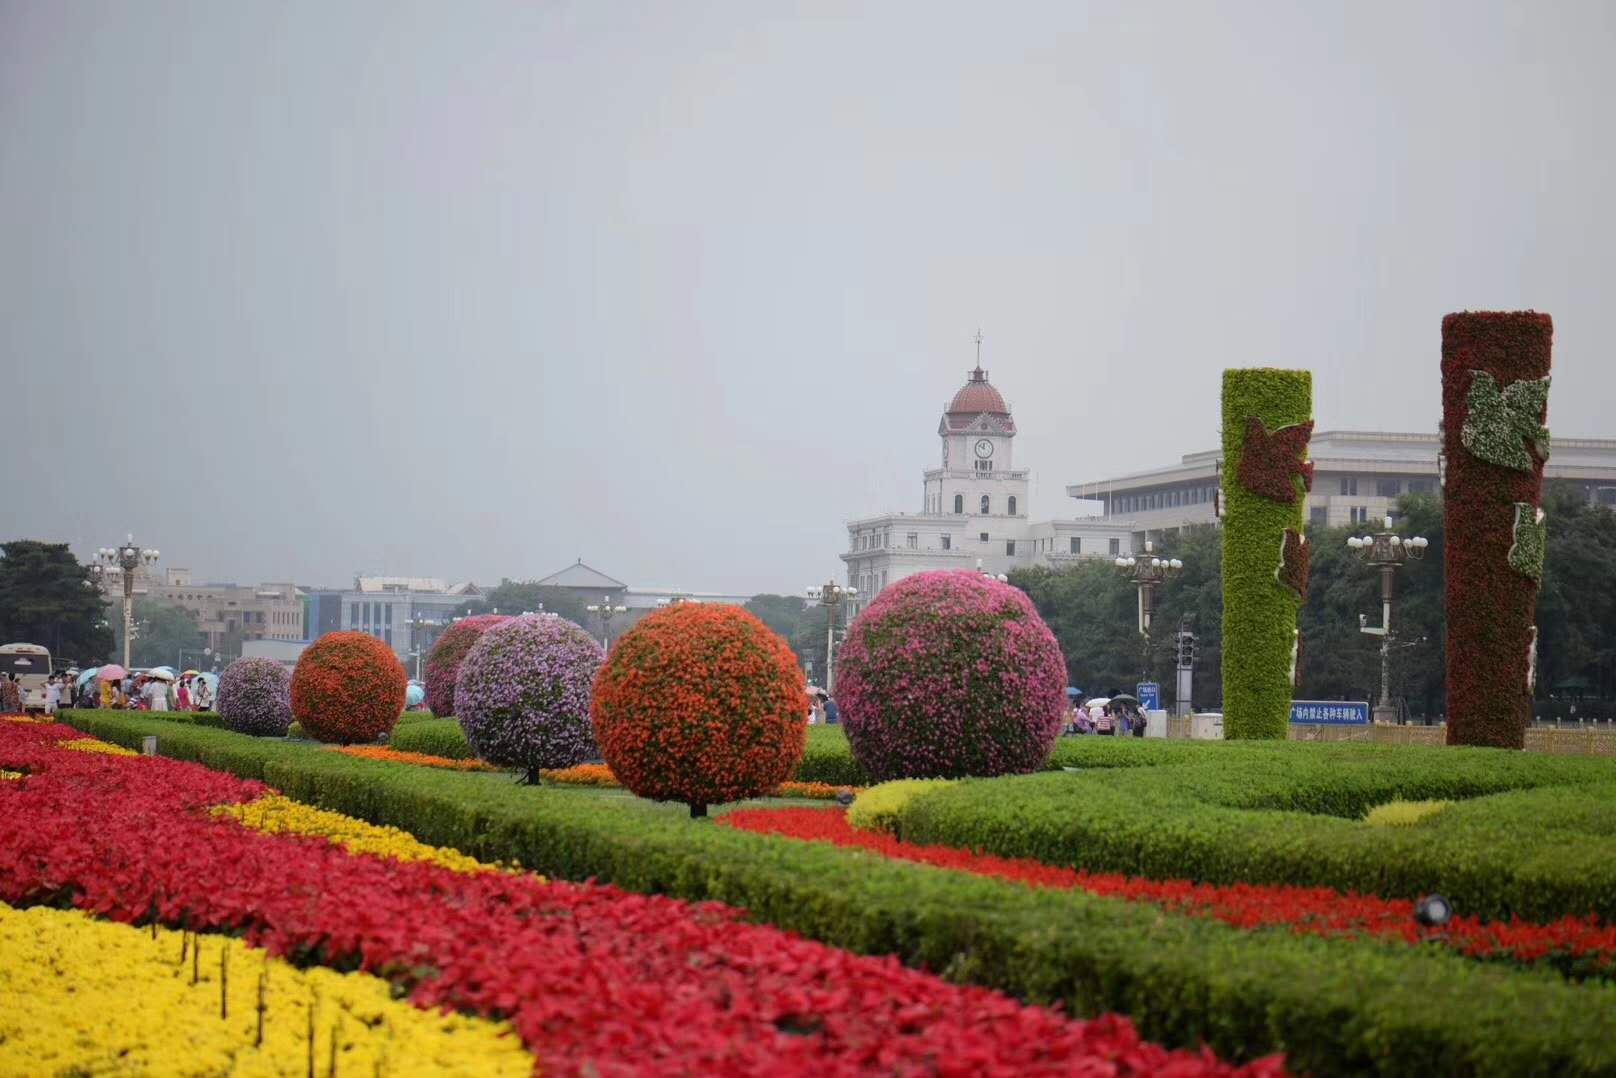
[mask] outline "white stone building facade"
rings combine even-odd
[[[1441,445],[1439,434],[1333,430],[1313,433],[1308,454],[1315,467],[1314,483],[1306,501],[1309,527],[1363,525],[1378,522],[1394,511],[1401,496],[1410,493],[1440,496],[1438,456]],[[1215,492],[1220,482],[1221,450],[1209,450],[1183,456],[1177,465],[1068,485],[1067,495],[1132,522],[1135,542],[1157,538],[1188,525],[1216,523]],[[1556,438],[1544,472],[1545,480],[1564,480],[1577,484],[1590,504],[1616,507],[1616,439]]]
[[[849,606],[849,617],[864,607],[882,588],[909,575],[931,570],[981,569],[996,574],[1036,565],[1059,566],[1094,557],[1113,558],[1131,552],[1132,523],[1095,517],[1032,522],[1028,502],[1029,470],[1014,467],[1015,422],[1008,406],[979,364],[946,408],[939,424],[940,466],[924,471],[921,512],[893,513],[848,522],[849,547],[840,557],[846,563],[847,584],[858,590],[858,600]]]

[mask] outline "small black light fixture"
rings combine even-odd
[[[1420,898],[1415,905],[1415,919],[1422,927],[1440,929],[1448,923],[1452,916],[1451,903],[1442,895],[1433,893]]]
[[[835,796],[835,801],[840,805],[844,807],[849,806],[853,803],[854,795],[850,790],[841,790]]]

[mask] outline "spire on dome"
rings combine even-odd
[[[976,366],[969,372],[966,384],[956,393],[945,411],[943,428],[959,430],[967,426],[978,416],[986,414],[1002,417],[1003,428],[1013,433],[1014,427],[1008,407],[997,389],[990,384],[987,371],[981,366],[981,347],[984,337],[979,329],[973,339],[976,346]]]

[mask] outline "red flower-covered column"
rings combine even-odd
[[[1530,719],[1536,636],[1533,622],[1542,562],[1541,480],[1550,445],[1545,423],[1552,340],[1552,318],[1533,312],[1466,312],[1447,315],[1442,322],[1442,365],[1445,470],[1443,474],[1448,744],[1522,748]]]

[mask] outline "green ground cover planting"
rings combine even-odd
[[[476,755],[467,741],[457,720],[428,717],[407,722],[402,719],[389,736],[388,746],[399,751],[408,751],[456,759],[471,759]]]
[[[129,747],[156,733],[161,753],[265,781],[296,799],[411,831],[419,838],[491,860],[510,860],[563,879],[593,878],[635,891],[730,903],[765,921],[860,953],[887,954],[960,980],[996,987],[1032,1001],[1062,1003],[1077,1015],[1119,1010],[1132,1016],[1145,1036],[1173,1044],[1208,1043],[1231,1059],[1284,1051],[1296,1073],[1481,1074],[1616,1073],[1616,987],[1607,982],[1571,983],[1555,972],[1473,961],[1441,948],[1297,935],[1278,929],[1251,930],[1073,890],[1047,890],[881,858],[865,852],[753,834],[686,818],[677,806],[653,806],[618,792],[516,786],[506,776],[458,773],[348,757],[317,746],[93,710],[63,716],[87,732]],[[1088,759],[1094,779],[1122,780],[1152,769],[1128,764],[1123,746],[1114,744]],[[1090,777],[1064,772],[967,784],[917,799],[915,806],[971,786],[988,789]],[[1196,746],[1162,745],[1145,750],[1157,760],[1190,759]],[[1528,798],[1556,792],[1522,781],[1515,796]],[[1597,826],[1597,813],[1573,814],[1573,825]],[[1432,818],[1430,826],[1469,807],[1462,802]],[[1378,830],[1380,836],[1420,830],[1416,827]],[[1356,821],[1320,817],[1342,827]]]
[[[1616,917],[1616,761],[1590,757],[1558,757],[1480,749],[1282,742],[1205,744],[1068,738],[1061,759],[1080,770],[968,782],[912,798],[897,814],[898,833],[909,841],[966,847],[1090,870],[1202,881],[1314,885],[1402,898],[1438,890],[1464,915],[1545,920],[1566,914]],[[1400,828],[1376,827],[1364,821],[1370,810],[1391,801],[1449,800],[1453,805]]]

